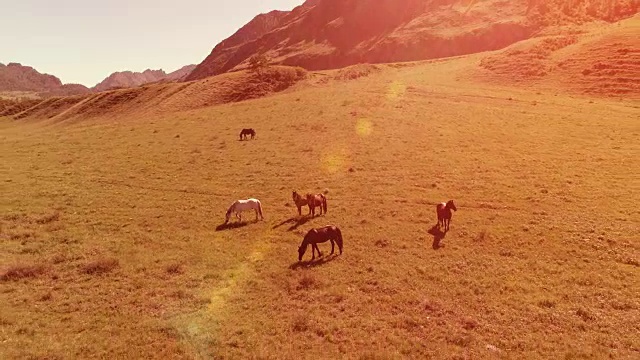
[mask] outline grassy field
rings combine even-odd
[[[333,72],[316,73],[310,81],[275,96],[197,110],[138,117],[118,113],[70,124],[0,118],[0,358],[408,358],[605,358],[628,359],[640,357],[640,172],[639,102],[577,97],[473,83],[455,61],[394,68],[390,66],[359,80],[316,81],[335,77]],[[345,254],[310,263],[310,253],[298,264],[296,251],[306,230],[329,223],[341,227],[345,238]],[[263,203],[266,221],[217,231],[228,206],[237,198],[258,197]],[[313,219],[299,218],[291,200],[291,190],[328,192],[328,215]],[[449,233],[438,244],[429,232],[435,222],[435,203],[453,198],[458,206]],[[244,126],[257,129],[257,140],[240,142],[237,135]],[[320,246],[327,256],[329,245]]]

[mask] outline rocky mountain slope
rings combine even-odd
[[[637,14],[640,0],[577,0],[570,2],[555,0],[487,0],[482,1],[442,0],[312,0],[288,12],[276,12],[258,16],[229,38],[217,45],[212,52],[185,80],[194,80],[244,68],[248,59],[255,54],[265,53],[274,63],[304,67],[311,70],[334,68],[365,62],[375,63],[409,61],[461,55],[503,48],[519,41],[531,38],[545,27],[570,23],[580,23],[597,20],[615,21]]]
[[[134,72],[130,71],[116,72],[112,74],[94,87],[93,90],[98,91],[104,91],[121,88],[129,88],[151,83],[163,81],[170,81],[181,80],[191,72],[195,67],[195,65],[188,65],[178,70],[168,74],[163,70],[154,70],[148,69],[143,72]]]
[[[31,67],[22,65],[18,63],[10,63],[6,65],[0,63],[0,91],[6,91],[10,92],[19,91],[36,92],[51,95],[68,95],[81,94],[89,92],[88,88],[82,85],[76,84],[62,84],[61,80],[53,75],[43,74]]]

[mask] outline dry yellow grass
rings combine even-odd
[[[462,71],[470,59],[393,68],[353,81],[314,82],[272,97],[190,111],[142,116],[115,113],[71,124],[0,119],[0,289],[0,358],[410,358],[635,358],[640,356],[639,181],[640,127],[637,102],[583,98],[474,84]],[[297,247],[308,228],[330,223],[342,228],[345,239],[345,253],[310,266],[297,264]],[[266,221],[216,232],[232,200],[255,196],[263,202]],[[290,198],[292,191],[328,191],[328,216],[299,222]],[[435,203],[455,198],[459,209],[439,250],[427,230],[435,223]],[[240,142],[237,135],[244,126],[257,129],[257,140]],[[329,71],[314,78],[336,76]]]
[[[538,36],[515,44],[503,50],[483,58],[477,76],[486,78],[489,82],[496,82],[545,89],[549,91],[570,91],[577,94],[592,94],[602,96],[623,97],[640,100],[640,39],[637,35],[640,31],[640,14],[628,19],[607,25],[590,23],[579,26],[548,28]]]

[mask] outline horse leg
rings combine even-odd
[[[333,255],[334,253],[334,248],[335,242],[332,238],[330,241],[331,241],[331,251],[330,255]]]
[[[319,257],[322,257],[323,256],[317,244],[314,244],[318,253]]]

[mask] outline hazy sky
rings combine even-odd
[[[176,70],[184,65],[200,63],[211,51],[216,44],[233,33],[257,14],[274,10],[290,10],[305,0],[103,0],[0,0],[0,63],[16,62],[33,67],[39,71],[57,76],[65,83],[79,83],[92,87],[113,72],[126,70],[139,71],[161,68],[168,72]]]

